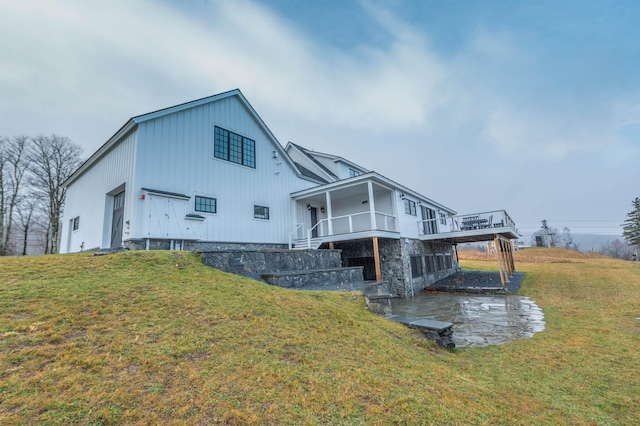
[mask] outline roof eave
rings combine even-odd
[[[295,192],[290,195],[294,198],[303,197],[319,192],[326,191],[348,185],[360,183],[362,181],[373,180],[399,191],[410,195],[415,198],[426,202],[436,207],[453,215],[457,214],[457,212],[441,204],[436,202],[431,199],[392,180],[374,171],[354,177],[342,180]]]
[[[69,178],[67,178],[62,184],[64,188],[71,184],[84,173],[103,156],[108,152],[126,135],[137,127],[137,123],[133,119],[129,119],[121,128],[96,151],[75,170]]]

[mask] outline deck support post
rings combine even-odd
[[[373,248],[374,260],[375,268],[376,282],[380,282],[382,281],[381,274],[380,257],[379,252],[379,246],[378,237],[376,236],[372,238],[373,242]]]
[[[511,241],[499,235],[495,235],[494,243],[497,251],[500,275],[503,291],[506,287],[506,283],[509,283],[515,271],[515,266],[513,257]]]
[[[458,266],[459,268],[459,257],[457,247],[457,243],[452,246],[454,246],[454,250],[455,254],[456,263]]]
[[[329,242],[328,245],[330,250],[334,250],[334,242]]]

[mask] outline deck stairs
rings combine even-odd
[[[322,238],[311,238],[310,240],[306,238],[301,238],[303,239],[298,239],[294,240],[293,245],[293,250],[317,250],[322,244]]]

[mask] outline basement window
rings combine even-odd
[[[254,218],[259,219],[269,220],[269,207],[264,206],[254,205]]]
[[[428,273],[432,273],[436,272],[435,261],[435,260],[433,255],[427,255],[426,257],[425,255],[426,272]]]
[[[411,256],[410,260],[411,262],[411,268],[412,276],[415,277],[420,277],[424,275],[422,260],[422,256]]]
[[[214,133],[214,157],[252,168],[256,168],[255,147],[255,141],[217,126],[215,126]]]
[[[448,270],[453,268],[453,264],[452,257],[450,254],[446,254],[444,259],[445,261],[445,266]]]

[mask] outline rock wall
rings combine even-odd
[[[426,287],[458,270],[458,265],[451,259],[451,267],[438,268],[437,264],[434,272],[427,272],[426,256],[434,256],[434,262],[437,255],[452,256],[452,245],[426,242],[414,239],[401,238],[403,239],[379,239],[379,250],[382,280],[387,284],[390,293],[402,297],[408,297],[419,292]],[[374,257],[372,240],[362,240],[349,242],[336,243],[335,247],[341,249],[343,265],[347,265],[350,258]],[[422,265],[423,274],[415,277],[411,272],[411,256],[418,256]]]
[[[339,250],[290,251],[286,250],[266,250],[254,251],[232,250],[221,250],[217,251],[207,251],[202,253],[203,262],[207,265],[223,271],[249,277],[258,280],[262,279],[262,274],[289,271],[305,271],[341,268],[341,254]],[[362,269],[360,267],[360,282]]]

